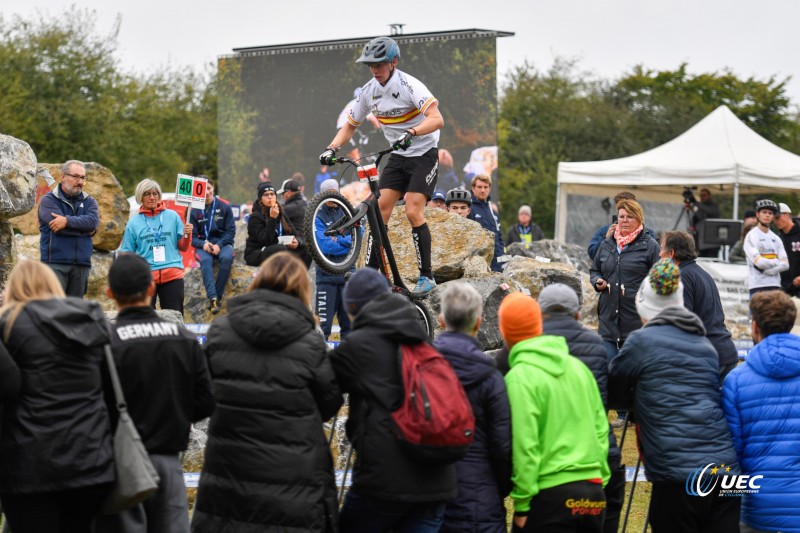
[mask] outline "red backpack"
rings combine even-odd
[[[419,458],[438,463],[452,463],[464,457],[474,438],[475,422],[470,403],[460,382],[449,362],[431,345],[425,341],[414,345],[401,345],[400,364],[403,383],[403,398],[400,407],[391,414],[394,424],[395,436],[409,453]]]

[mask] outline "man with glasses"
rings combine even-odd
[[[61,182],[53,191],[42,197],[38,211],[38,216],[40,227],[40,245],[41,261],[49,265],[57,275],[67,295],[82,298],[86,293],[93,249],[92,236],[96,233],[99,223],[98,206],[96,200],[83,191],[86,175],[86,167],[81,161],[69,160],[61,166]]]

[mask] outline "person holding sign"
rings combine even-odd
[[[149,178],[141,181],[136,187],[135,198],[140,205],[139,214],[128,221],[120,248],[120,252],[134,252],[147,260],[156,283],[156,295],[151,303],[155,307],[157,298],[162,309],[172,309],[183,313],[184,287],[184,275],[182,258],[180,252],[188,249],[193,231],[192,223],[185,223],[175,211],[166,208],[162,200],[161,186],[155,181]]]
[[[211,312],[215,314],[219,312],[222,296],[230,274],[233,258],[233,246],[235,235],[235,224],[232,212],[228,203],[215,195],[215,187],[211,180],[204,176],[199,176],[208,180],[206,185],[205,204],[204,209],[192,209],[189,219],[193,227],[193,233],[192,244],[196,250],[196,256],[200,264],[203,281]],[[215,281],[213,269],[215,261],[219,262],[218,274]]]
[[[270,183],[259,183],[257,191],[257,198],[248,222],[248,234],[245,250],[245,263],[250,266],[260,266],[262,262],[275,253],[282,251],[291,251],[302,259],[304,248],[295,234],[299,229],[295,230],[284,212],[283,207],[278,203],[275,187]]]

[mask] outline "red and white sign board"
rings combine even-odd
[[[190,206],[193,208],[203,209],[205,205],[205,200],[207,184],[207,179],[182,174],[178,174],[176,183],[175,204],[179,205]]]

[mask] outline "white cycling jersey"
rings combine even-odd
[[[768,287],[781,288],[780,273],[789,268],[787,255],[782,241],[776,234],[769,230],[764,232],[757,226],[748,232],[745,238],[743,248],[746,255],[749,269],[749,289]]]
[[[363,86],[363,91],[352,106],[348,118],[350,124],[357,127],[362,123],[370,112],[381,122],[383,134],[391,146],[405,131],[419,125],[424,119],[424,112],[437,100],[430,92],[425,85],[415,78],[396,69],[386,85],[382,86],[373,78]],[[419,156],[438,145],[439,130],[428,134],[414,137],[411,145],[406,151],[399,150],[392,152],[407,157]]]

